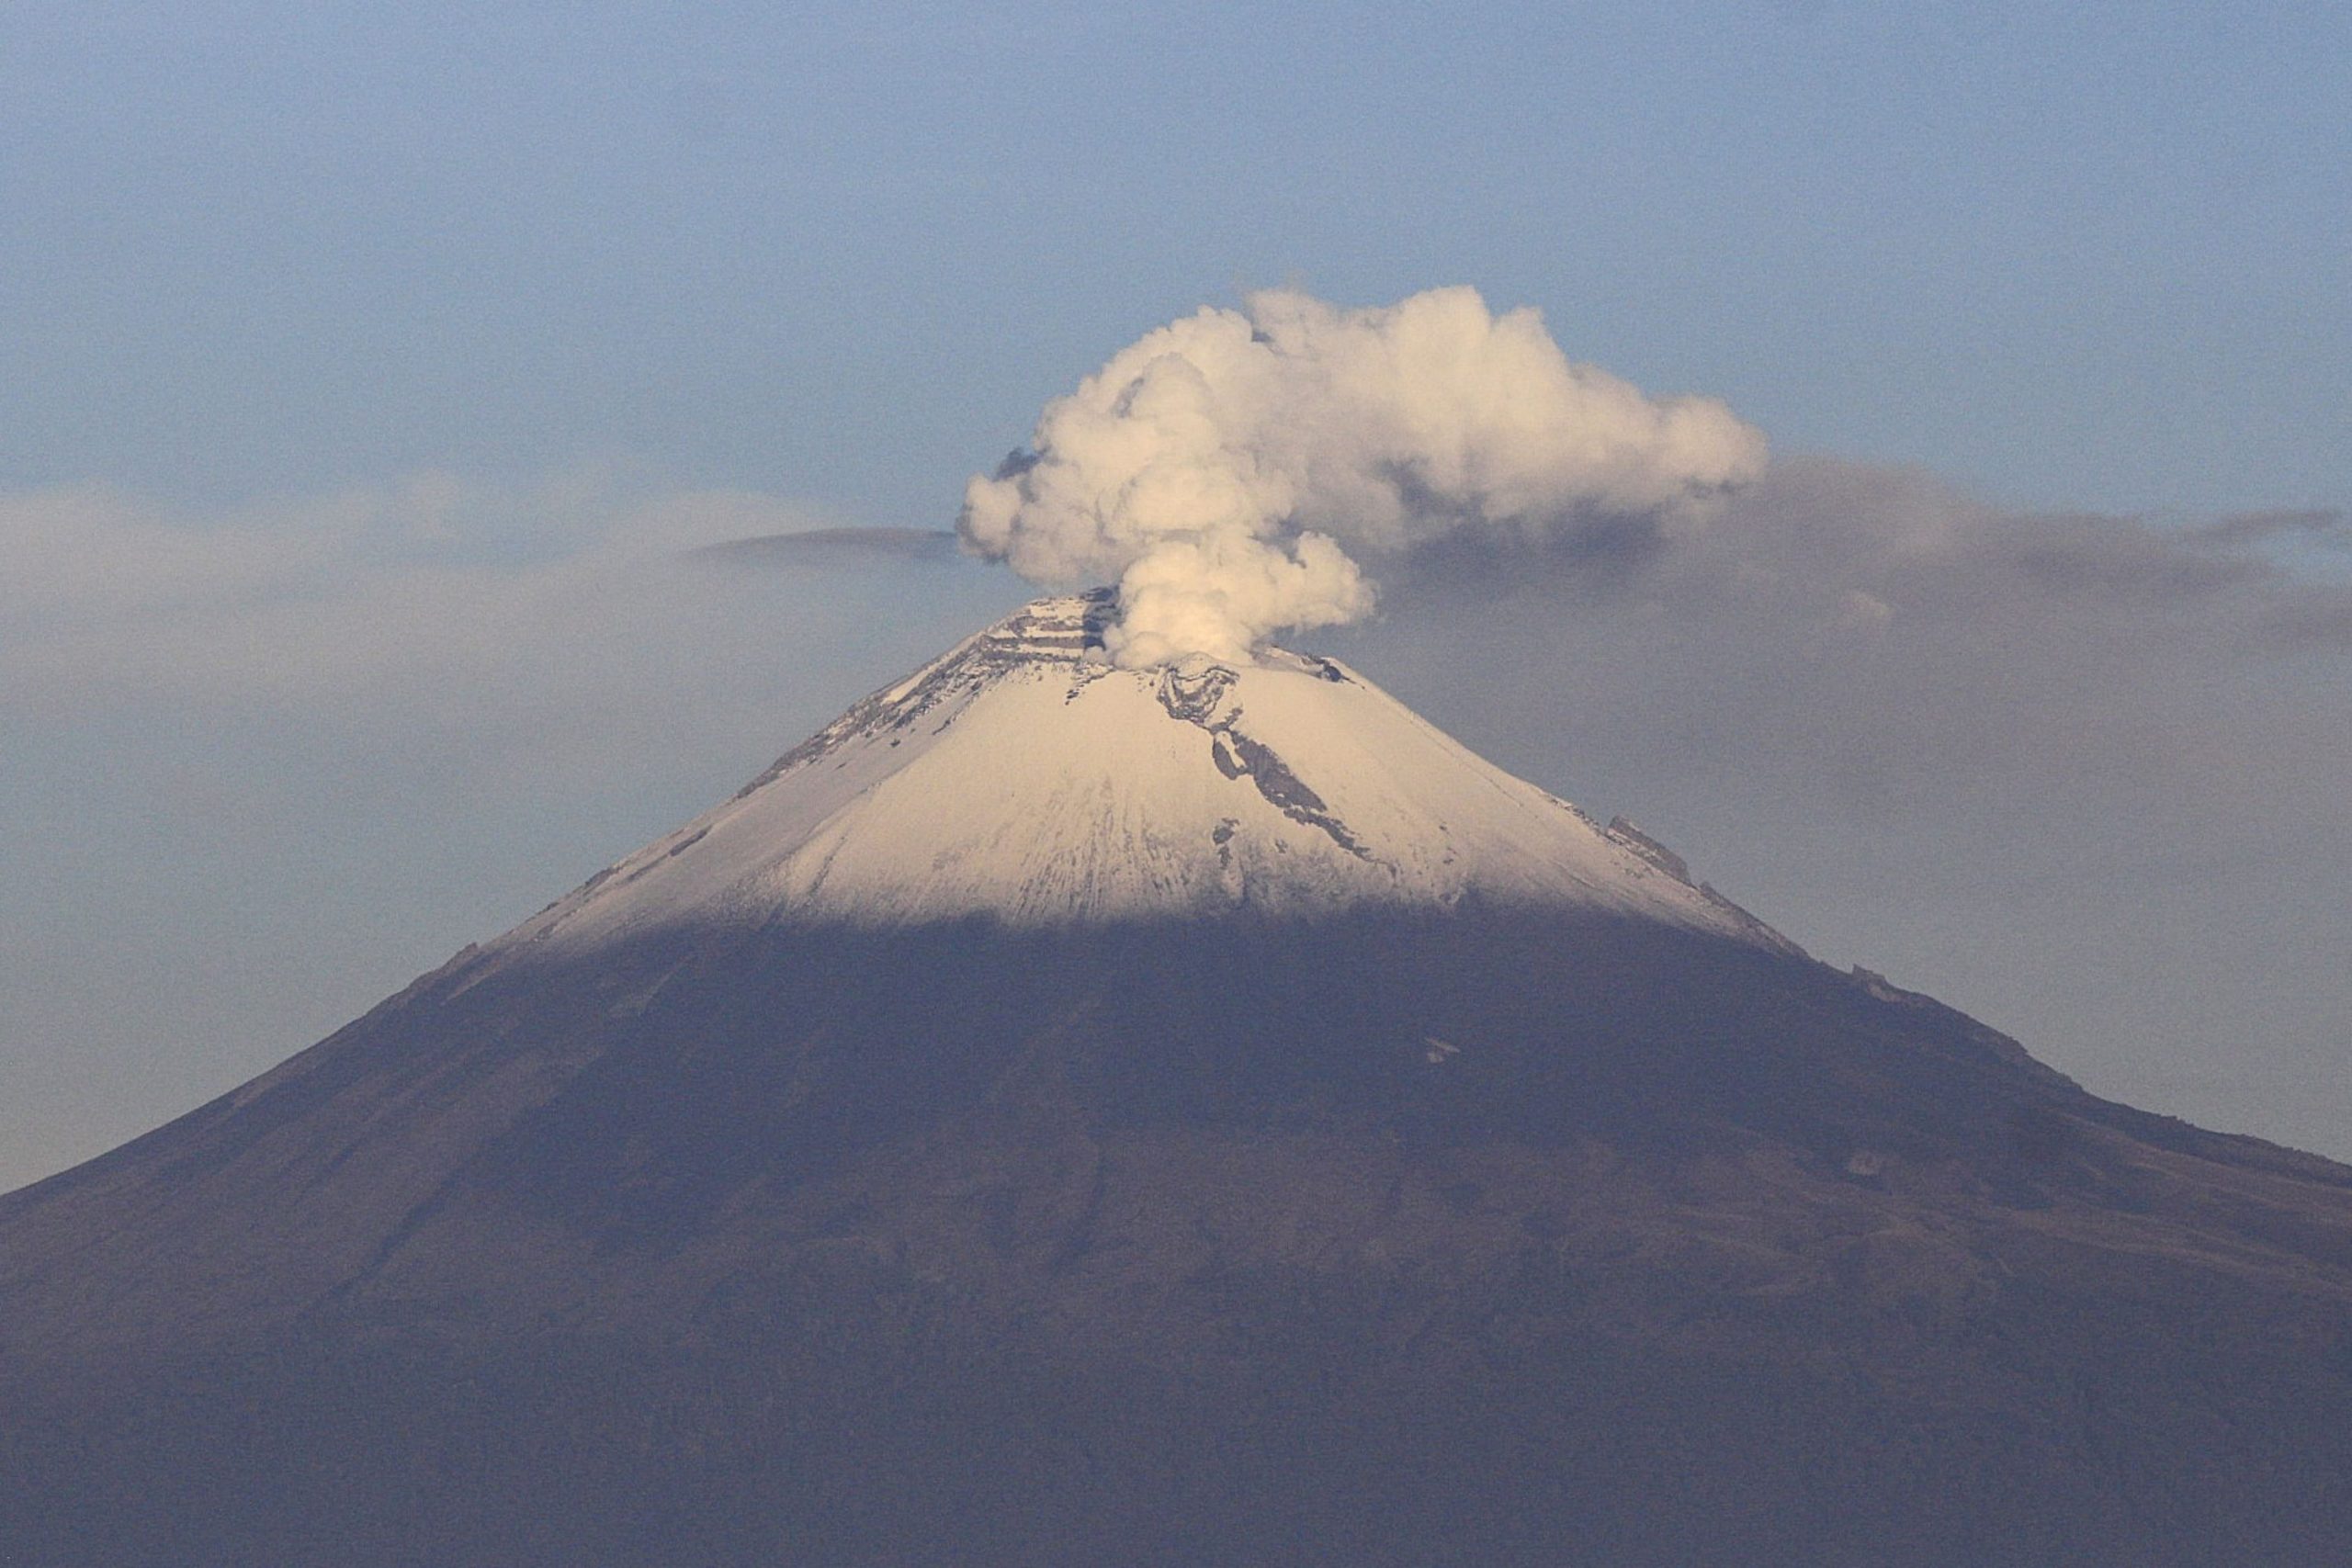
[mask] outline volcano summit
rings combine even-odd
[[[1602,831],[1574,807],[1484,762],[1337,662],[1270,649],[1240,667],[1199,658],[1147,669],[1114,669],[1102,655],[1109,593],[1040,601],[855,707],[719,807],[627,860],[509,938],[572,951],[660,928],[763,925],[778,919],[869,926],[978,918],[1018,930],[1253,913],[1316,918],[1363,908],[1450,909],[1463,902],[1640,917],[1692,930],[1768,937],[1760,926],[1715,896],[1693,887],[1637,833]]]
[[[2352,1170],[2098,1100],[1987,1027],[1868,973],[1838,974],[1690,876],[1670,852],[1487,765],[1336,661],[1280,652],[1125,669],[1104,657],[1101,595],[1041,601],[856,706],[727,801],[254,1082],[100,1159],[0,1201],[0,1561],[36,1562],[1587,1563],[2335,1561],[2352,1550]]]

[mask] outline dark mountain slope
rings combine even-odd
[[[2345,1538],[2352,1359],[2352,1190],[2337,1167],[2099,1102],[1962,1017],[1785,957],[1645,924],[1457,916],[1260,928],[1148,926],[1047,938],[975,931],[767,932],[717,950],[615,954],[592,971],[450,968],[243,1094],[0,1205],[0,1301],[14,1406],[0,1490],[27,1561],[1177,1561],[1356,1562],[1981,1561],[2204,1562],[2225,1540],[2294,1555]]]

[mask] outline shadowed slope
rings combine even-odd
[[[1822,1561],[1968,1562],[2106,1532],[2075,1562],[2195,1562],[2220,1539],[2338,1540],[2352,1268],[2352,1198],[2338,1168],[2099,1102],[1948,1010],[1747,945],[1642,923],[1455,915],[1261,926],[1157,924],[1045,936],[963,928],[770,931],[698,951],[671,945],[480,974],[461,962],[254,1088],[0,1206],[0,1303],[17,1406],[0,1491],[42,1562],[185,1561],[189,1543],[295,1561],[474,1561],[747,1560],[1267,1562],[1548,1561],[1600,1539],[1615,1562],[1759,1551]]]

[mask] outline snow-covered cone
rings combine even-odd
[[[1436,910],[1462,903],[1626,915],[1784,946],[1759,922],[1676,873],[1638,836],[1603,830],[1575,807],[1484,761],[1338,661],[1268,649],[1245,664],[1195,659],[1148,669],[1116,669],[1102,656],[1102,626],[1112,606],[1107,592],[1038,601],[854,708],[720,807],[632,855],[506,939],[575,953],[651,930],[797,921],[890,925],[979,916],[1019,929],[1203,916],[1239,910],[1313,918],[1369,906]]]

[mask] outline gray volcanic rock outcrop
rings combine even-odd
[[[1869,974],[1839,975],[1691,878],[1670,851],[1493,770],[1334,661],[1290,656],[1122,671],[1099,657],[1100,597],[1042,602],[856,707],[729,801],[245,1088],[100,1159],[0,1201],[0,1562],[1608,1563],[2333,1562],[2352,1551],[2352,1171],[2099,1100],[1984,1025]]]

